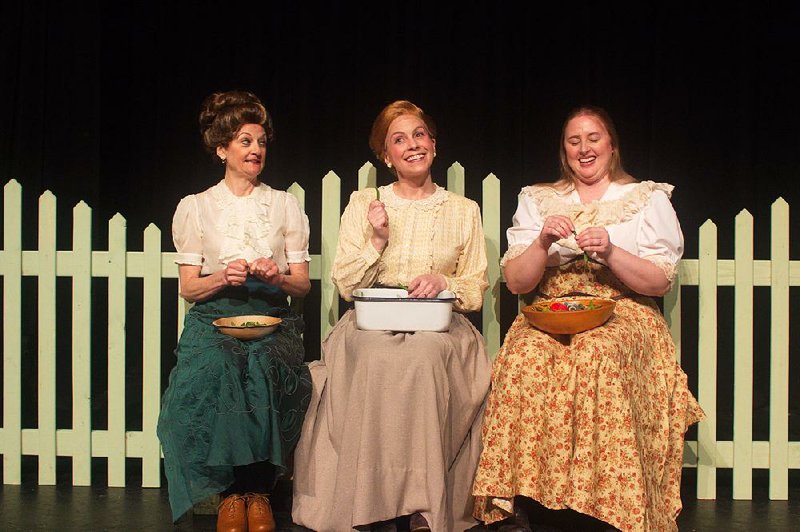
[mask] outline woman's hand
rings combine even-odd
[[[265,282],[272,285],[279,285],[282,279],[282,275],[279,270],[278,266],[273,259],[261,257],[250,263],[249,268],[250,273]]]
[[[567,238],[574,230],[574,226],[570,218],[562,215],[553,215],[546,218],[539,236],[537,240],[542,249],[548,250],[552,244],[563,238]]]
[[[243,259],[237,259],[228,263],[222,273],[223,283],[228,286],[239,286],[245,283],[248,273],[248,263]]]
[[[447,282],[444,276],[440,274],[424,274],[413,279],[408,286],[408,296],[414,298],[434,298],[443,290],[447,289]]]
[[[388,215],[386,211],[385,206],[382,202],[376,199],[370,202],[367,217],[368,221],[373,229],[373,235],[371,240],[373,245],[379,252],[383,250],[389,238],[389,224]]]
[[[576,242],[583,251],[588,254],[594,254],[600,259],[607,260],[614,247],[610,240],[607,230],[603,227],[591,227],[582,231],[576,237]]]

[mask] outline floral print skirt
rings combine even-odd
[[[530,326],[522,314],[515,319],[494,362],[491,392],[483,423],[483,449],[473,489],[476,496],[475,517],[490,524],[513,513],[513,499],[516,494],[529,497],[552,509],[570,508],[599,519],[623,531],[677,530],[675,520],[681,508],[680,488],[685,430],[705,415],[687,387],[687,377],[676,361],[675,350],[666,322],[651,299],[637,295],[619,298],[613,316],[602,326],[574,335],[549,335]],[[587,266],[574,262],[562,268],[548,269],[538,287],[540,292],[553,297],[579,291],[602,297],[625,296],[625,287],[606,268],[595,264]]]

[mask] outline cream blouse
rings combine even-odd
[[[552,215],[564,215],[572,220],[577,233],[588,227],[604,226],[608,232],[611,243],[641,258],[651,261],[663,270],[669,281],[673,281],[677,266],[683,254],[683,237],[679,222],[669,198],[674,187],[670,184],[647,181],[623,184],[611,183],[601,199],[583,205],[576,190],[562,192],[545,185],[523,187],[519,197],[518,207],[513,219],[513,226],[507,230],[508,248],[500,264],[520,255],[540,234],[545,219]],[[546,267],[551,267],[566,263],[583,253],[577,245],[574,236],[570,236],[551,245]],[[604,262],[593,255],[598,262]]]
[[[396,196],[392,184],[380,187],[380,196],[385,206],[389,220],[390,239],[382,252],[378,252],[370,242],[373,230],[367,219],[369,203],[376,198],[375,189],[367,189],[354,192],[342,216],[337,250],[332,272],[332,279],[344,299],[351,301],[353,289],[379,284],[389,286],[407,285],[417,276],[430,273],[440,273],[447,278],[447,288],[457,295],[456,309],[464,312],[480,310],[487,285],[487,263],[484,238],[479,207],[475,202],[437,187],[432,196],[419,200],[409,200]]]
[[[310,233],[308,219],[294,196],[286,192],[275,190],[261,182],[248,196],[235,196],[223,180],[212,187],[200,193],[187,196],[180,201],[174,214],[172,229],[174,245],[177,251],[176,264],[202,266],[200,275],[207,275],[223,269],[228,262],[242,258],[250,262],[258,258],[273,258],[282,273],[288,272],[288,263],[310,262],[308,247]]]

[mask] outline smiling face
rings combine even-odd
[[[227,146],[218,146],[217,155],[226,161],[226,175],[233,175],[246,178],[251,181],[256,179],[263,169],[265,164],[267,137],[264,127],[258,124],[244,124]]]
[[[609,173],[615,148],[610,135],[602,121],[590,114],[581,114],[571,119],[567,124],[564,130],[563,148],[567,163],[571,169],[576,179],[586,186],[610,180]]]
[[[435,139],[432,138],[424,121],[415,115],[405,114],[396,118],[390,123],[385,140],[385,156],[384,161],[396,170],[398,177],[411,178],[415,176],[427,177],[430,172],[435,150]]]

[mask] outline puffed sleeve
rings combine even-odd
[[[543,224],[543,220],[535,203],[529,195],[522,192],[518,198],[518,205],[515,213],[513,217],[513,225],[506,232],[508,248],[501,260],[501,266],[505,266],[506,261],[510,260],[519,256],[536,240],[541,232]]]
[[[469,213],[468,235],[456,267],[455,275],[447,278],[448,290],[454,292],[458,298],[455,304],[456,310],[467,312],[481,310],[484,292],[488,286],[487,275],[487,262],[485,246],[485,240],[479,207],[477,203],[471,202]]]
[[[175,263],[185,265],[201,266],[203,262],[202,231],[202,226],[200,222],[197,202],[195,195],[190,195],[183,198],[179,203],[173,216],[172,233],[174,245],[177,252]]]
[[[310,262],[311,259],[308,250],[310,230],[308,218],[300,206],[299,202],[293,194],[286,193],[286,224],[284,236],[285,242],[285,250],[287,263],[295,263]]]
[[[639,257],[649,260],[663,270],[668,280],[672,283],[680,260],[683,254],[684,239],[678,219],[673,207],[667,195],[659,190],[652,193],[649,204],[644,210],[637,237],[637,247]]]
[[[352,193],[341,219],[337,249],[331,275],[333,281],[342,297],[348,301],[352,300],[352,293],[355,288],[371,286],[377,279],[379,271],[381,254],[375,249],[371,242],[372,229],[367,219],[367,215],[369,202],[367,197],[357,191]]]

